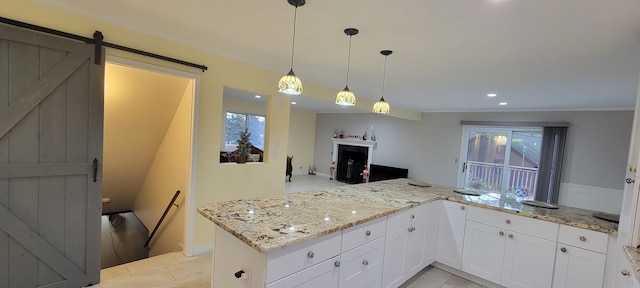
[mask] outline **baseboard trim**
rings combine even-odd
[[[487,288],[504,288],[504,286],[491,282],[476,276],[452,267],[446,265],[438,262],[435,262],[430,265],[432,266],[445,271],[452,274],[468,280]]]
[[[213,243],[211,242],[209,243],[208,243],[196,246],[193,247],[191,253],[192,251],[192,255],[190,256],[196,256],[202,254],[211,253],[213,250]]]

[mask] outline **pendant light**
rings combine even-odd
[[[336,99],[336,104],[343,106],[355,106],[356,100],[354,93],[349,90],[348,85],[349,70],[350,66],[351,44],[351,40],[352,36],[358,34],[358,29],[352,28],[348,28],[343,31],[349,38],[349,51],[348,56],[347,71],[345,88],[337,94]]]
[[[286,0],[289,4],[295,7],[294,12],[293,36],[292,45],[291,62],[290,71],[280,79],[278,85],[279,89],[278,92],[290,95],[300,95],[303,91],[303,87],[300,79],[294,74],[293,69],[294,58],[295,44],[295,32],[297,13],[297,8],[305,4],[305,0]]]
[[[391,50],[383,50],[379,53],[386,57],[385,58],[383,73],[382,90],[382,94],[380,100],[375,103],[373,107],[373,112],[375,113],[388,114],[390,110],[390,106],[389,105],[384,99],[384,91],[386,74],[387,56],[393,53],[392,52]]]

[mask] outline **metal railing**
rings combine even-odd
[[[144,246],[144,247],[148,247],[152,239],[163,221],[172,206],[174,205],[178,206],[175,202],[180,193],[180,190],[177,190],[158,222],[153,230]]]
[[[504,166],[500,164],[486,163],[471,161],[466,162],[465,184],[465,188],[488,191],[500,192],[503,181]],[[534,193],[536,186],[538,174],[538,169],[534,168],[515,166],[509,166],[507,187],[506,188],[507,192],[511,192],[515,193],[519,196],[530,196]]]

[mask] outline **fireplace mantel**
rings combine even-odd
[[[369,141],[357,139],[349,138],[332,138],[333,143],[332,156],[332,160],[338,168],[338,151],[339,145],[357,146],[364,147],[368,148],[367,159],[367,167],[370,167],[373,159],[373,152],[377,147],[377,141]]]
[[[332,138],[333,143],[334,145],[334,149],[338,145],[351,145],[356,146],[369,147],[375,149],[377,148],[377,142],[375,141],[370,141],[357,139],[343,138]]]

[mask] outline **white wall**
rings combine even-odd
[[[180,207],[173,206],[167,215],[150,244],[149,256],[153,256],[181,250],[184,237],[185,211],[184,198],[188,192],[189,155],[191,144],[191,122],[192,114],[193,88],[190,83],[186,89],[165,136],[157,152],[139,193],[133,205],[133,211],[149,230],[150,234],[177,190],[182,191],[176,202]]]
[[[314,159],[315,135],[316,117],[316,113],[308,110],[298,109],[292,108],[290,114],[289,130],[288,151],[288,156],[294,156],[292,163],[293,168],[292,175],[307,174],[309,166],[315,165],[313,161]]]
[[[316,138],[314,160],[317,164],[318,172],[328,173],[332,148],[331,139],[334,129],[344,129],[345,134],[363,134],[364,128],[373,125],[378,144],[373,156],[373,163],[398,167],[409,168],[409,178],[445,185],[456,185],[457,170],[460,166],[455,161],[459,158],[462,129],[461,121],[519,121],[568,122],[572,125],[569,128],[563,168],[562,182],[593,187],[599,187],[621,191],[624,185],[624,175],[633,118],[633,111],[598,111],[592,112],[460,112],[424,113],[421,121],[412,121],[371,114],[318,114],[316,124]],[[580,198],[566,200],[566,203],[581,203]],[[581,191],[571,192],[574,197],[580,197]],[[618,206],[618,204],[606,204],[606,206]]]

